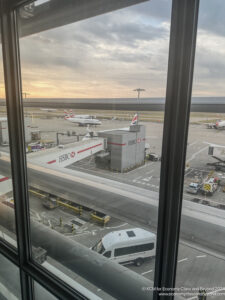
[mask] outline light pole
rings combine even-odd
[[[133,90],[137,92],[137,99],[140,106],[140,93],[143,91],[145,91],[145,89],[139,88]],[[139,117],[139,113],[137,110],[137,123],[138,125]]]
[[[30,93],[24,92],[22,92],[22,96],[23,94],[25,99],[28,97],[26,96],[31,94]]]

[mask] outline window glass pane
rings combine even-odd
[[[148,251],[154,249],[154,244],[152,243],[148,244],[143,244],[135,246],[126,247],[115,249],[115,256],[125,255],[130,254],[135,254],[141,252]]]
[[[225,8],[225,2],[216,0],[214,1],[206,0],[200,2],[200,7],[194,79],[192,103],[190,119],[184,182],[182,218],[176,284],[178,289],[182,287],[181,292],[184,292],[187,299],[196,299],[200,291],[206,291],[208,299],[225,299],[225,262],[224,258],[225,240],[225,196],[224,192],[225,164],[224,152],[225,148],[224,122],[225,118],[225,90],[224,85],[225,75],[224,71],[225,61],[224,47],[225,43],[225,24],[222,12]]]
[[[0,299],[14,300],[18,299],[22,299],[21,297],[20,282],[19,269],[2,255],[0,253],[0,266],[1,264],[0,271]]]
[[[34,295],[36,300],[44,300],[42,299],[49,300],[54,300],[58,299],[43,287],[35,281],[34,282]]]
[[[12,184],[11,169],[10,159],[9,140],[8,124],[6,106],[4,77],[3,66],[2,47],[0,47],[0,237],[8,242],[14,246],[16,246],[15,229],[14,203],[13,190]]]
[[[160,162],[164,113],[164,103],[168,57],[171,1],[157,1],[96,1],[60,1],[51,1],[38,1],[22,7],[18,10],[24,113],[31,118],[31,139],[27,144],[27,156],[32,230],[31,234],[32,242],[35,248],[35,260],[65,280],[66,276],[73,279],[72,286],[86,293],[88,289],[97,296],[110,299],[107,283],[101,284],[96,281],[116,277],[122,286],[124,278],[129,278],[131,287],[150,286],[154,277],[154,264],[160,170]],[[115,248],[132,249],[132,258],[128,257],[129,264],[121,266],[125,261],[114,257]],[[112,256],[108,258],[103,254],[111,251]]]
[[[111,258],[111,251],[108,251],[104,253],[104,256],[109,258],[110,256]]]

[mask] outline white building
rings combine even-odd
[[[0,145],[8,145],[9,143],[8,126],[7,118],[5,117],[1,117],[0,120]],[[25,138],[25,142],[27,143],[31,142],[32,138],[31,137],[31,130],[32,132],[31,123],[31,118],[27,117],[24,120]]]

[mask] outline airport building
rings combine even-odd
[[[9,143],[8,126],[7,118],[6,117],[2,117],[1,119],[0,117],[0,145],[8,145]],[[28,143],[32,141],[33,139],[33,134],[31,124],[31,118],[26,117],[25,119],[24,117],[24,126],[25,138],[25,142]],[[37,131],[37,129],[34,130]]]
[[[103,131],[98,133],[99,137],[103,137],[107,139],[107,153],[103,154],[101,153],[96,156],[96,162],[97,166],[102,167],[108,166],[112,170],[116,171],[125,172],[131,169],[139,166],[144,164],[145,154],[145,126],[141,125],[133,125],[128,128],[124,128],[115,130],[111,130]]]

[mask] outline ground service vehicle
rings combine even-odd
[[[187,192],[193,194],[197,194],[200,189],[201,189],[201,185],[198,183],[192,183],[194,182],[190,183],[187,189],[186,190]]]
[[[45,200],[44,198],[43,201],[43,205],[44,207],[49,209],[53,209],[57,207],[58,207],[58,205],[56,199],[51,197],[50,198],[46,196]]]
[[[107,234],[99,241],[98,241],[96,245],[92,247],[92,251],[93,250],[106,257],[119,263],[134,262],[139,267],[147,258],[154,257],[155,255],[156,235],[143,229],[139,228],[135,228],[133,229],[129,229],[118,231],[111,232]]]
[[[147,156],[147,159],[151,161],[159,161],[160,159],[160,158],[157,154],[153,153],[149,153]]]
[[[218,178],[213,178],[213,177],[208,179],[203,183],[202,192],[204,194],[211,195],[217,190],[218,186]]]

